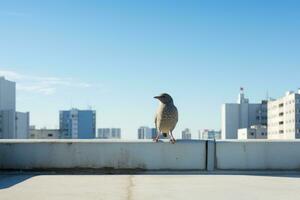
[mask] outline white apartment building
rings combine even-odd
[[[97,138],[102,139],[121,139],[121,128],[99,128],[98,131]]]
[[[245,98],[243,88],[241,88],[237,103],[227,103],[222,105],[222,130],[221,139],[238,139],[238,129],[247,128],[253,125],[267,125],[267,101],[262,101],[262,103],[254,103],[256,104],[249,103],[249,99]]]
[[[268,103],[268,139],[300,139],[300,89],[297,93],[291,92],[287,92],[285,96],[280,98],[276,100],[270,100]]]
[[[31,139],[59,139],[60,135],[60,130],[58,129],[48,129],[44,128],[40,129],[36,129],[35,126],[31,126],[30,128],[30,132],[29,137]]]
[[[182,139],[185,140],[191,140],[192,139],[192,135],[190,129],[187,128],[183,130],[182,133]]]
[[[208,129],[204,129],[203,131],[199,131],[199,139],[208,140],[221,139],[221,131],[212,130]]]
[[[259,125],[254,125],[249,128],[239,129],[238,132],[238,138],[239,140],[250,139],[266,139],[268,138],[267,133],[267,126]]]
[[[23,139],[28,138],[29,128],[29,113],[24,113],[16,112],[16,86],[15,82],[9,81],[4,78],[5,77],[0,77],[0,139]]]

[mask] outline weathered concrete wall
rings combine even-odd
[[[0,140],[0,169],[53,169],[84,168],[103,169],[107,168],[116,169],[133,169],[156,170],[207,170],[211,171],[216,169],[223,170],[300,170],[300,141],[285,141],[253,140],[201,141],[197,140],[187,141],[179,141],[174,145],[167,142],[154,143],[151,141],[131,141],[109,140]]]
[[[167,142],[154,143],[151,141],[127,141],[109,140],[105,141],[101,140],[0,140],[0,169],[53,169],[58,168],[62,169],[73,168],[94,168],[99,169],[103,168],[126,169],[135,169],[158,170],[166,169],[175,170],[206,170],[206,141],[179,141],[174,145]]]
[[[229,169],[234,170],[266,170],[270,169],[279,170],[300,170],[300,141],[293,140],[291,141],[282,140],[280,141],[261,140],[255,141],[251,140],[243,141],[232,140],[228,141],[216,141],[216,169],[227,170]]]

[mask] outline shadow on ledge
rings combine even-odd
[[[14,186],[31,178],[35,176],[36,175],[30,174],[32,175],[28,174],[23,174],[25,175],[20,174],[10,175],[9,173],[6,175],[0,175],[0,190],[9,188],[10,187]]]
[[[249,176],[262,176],[281,177],[300,178],[300,171],[284,170],[217,170],[213,171],[199,170],[173,170],[169,169],[159,170],[130,169],[120,169],[108,168],[96,169],[86,168],[57,169],[59,168],[52,169],[42,169],[20,170],[4,170],[0,171],[0,189],[4,189],[5,187],[9,187],[17,184],[35,176],[44,175],[161,175],[165,176],[172,175],[209,175],[213,176],[217,175],[230,176],[240,175]]]

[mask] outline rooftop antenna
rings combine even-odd
[[[269,93],[267,89],[266,94],[266,100],[269,100]]]
[[[242,87],[240,87],[240,94],[239,92],[237,103],[241,104],[244,103],[244,88]]]

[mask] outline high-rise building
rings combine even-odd
[[[151,128],[144,126],[143,126],[139,128],[138,131],[138,139],[153,139],[157,136],[157,132],[156,128]]]
[[[280,98],[276,100],[270,100],[268,103],[268,139],[296,139],[300,138],[300,89],[297,93],[291,92],[287,92],[285,96]]]
[[[192,139],[192,135],[190,129],[186,128],[186,129],[182,131],[182,139],[187,140],[191,140]]]
[[[267,126],[267,101],[262,101],[262,103],[254,103],[256,104],[249,103],[249,100],[245,97],[243,88],[241,88],[237,103],[227,103],[222,105],[222,133],[221,135],[222,139],[237,139],[238,129],[246,128],[250,128],[250,126],[255,125],[262,125]]]
[[[214,140],[221,139],[221,131],[217,131],[212,129],[213,130],[209,129],[204,129],[203,131],[199,131],[199,139],[208,140]]]
[[[61,133],[60,138],[71,139],[90,139],[95,138],[96,128],[96,111],[92,110],[88,110],[70,109],[72,110],[61,111],[59,116],[60,120],[60,129]]]
[[[28,138],[29,130],[29,113],[24,113],[16,112],[16,86],[15,82],[9,81],[4,78],[5,77],[0,77],[0,138],[5,139],[23,139]]]
[[[121,128],[99,128],[98,131],[97,138],[102,139],[121,139]]]
[[[0,110],[16,110],[16,83],[5,79],[4,77],[0,77]]]

